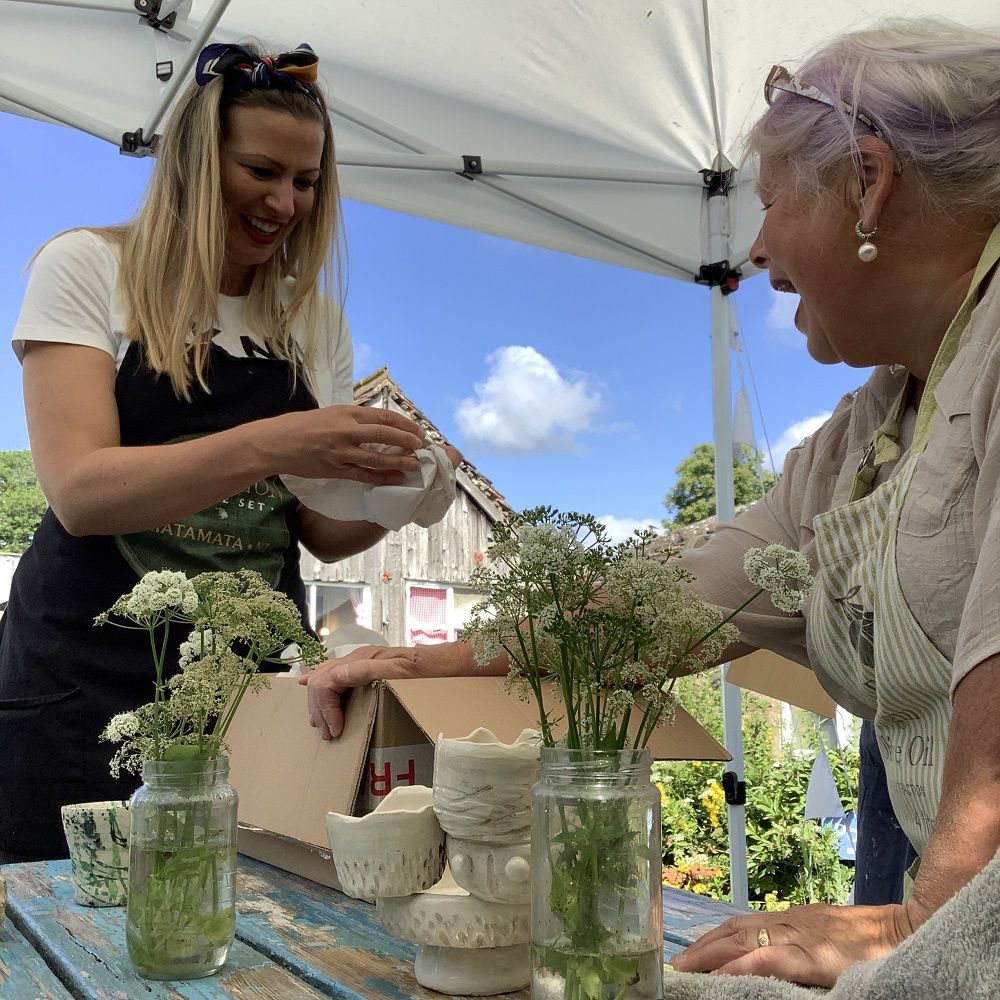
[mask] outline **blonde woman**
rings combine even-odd
[[[352,406],[352,351],[347,327],[323,291],[339,221],[334,143],[312,52],[305,47],[268,59],[239,46],[215,45],[200,54],[196,83],[183,95],[165,131],[144,206],[136,219],[122,226],[67,232],[45,245],[35,262],[12,342],[23,367],[25,404],[33,457],[49,508],[16,573],[0,630],[0,862],[66,856],[58,809],[63,803],[128,797],[135,781],[110,779],[110,747],[97,736],[111,716],[149,699],[151,664],[147,641],[139,631],[92,628],[93,619],[149,569],[256,569],[305,609],[298,559],[298,542],[326,561],[363,550],[385,532],[372,524],[333,521],[300,507],[278,478],[282,473],[392,485],[419,465],[412,452],[422,445],[418,425],[389,411]],[[396,446],[397,455],[369,450],[379,444]]]

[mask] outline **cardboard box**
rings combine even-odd
[[[727,680],[739,686],[814,713],[824,718],[834,718],[837,706],[833,698],[826,692],[810,669],[769,651],[759,650],[731,662],[727,674]]]
[[[465,736],[481,725],[490,729],[504,742],[512,742],[526,728],[538,728],[534,706],[505,693],[503,677],[483,677],[387,681],[351,692],[344,732],[338,740],[325,743],[307,721],[307,689],[290,676],[274,676],[268,690],[245,696],[229,730],[231,782],[239,794],[240,852],[331,887],[339,887],[327,844],[325,820],[328,811],[359,815],[369,812],[396,784],[432,785],[434,743],[439,733],[452,738]],[[686,712],[678,706],[673,725],[659,727],[649,744],[655,759],[730,760],[726,750]]]

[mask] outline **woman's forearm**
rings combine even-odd
[[[472,643],[458,641],[424,646],[417,646],[412,648],[414,676],[427,677],[455,677],[485,675],[504,676],[509,672],[510,662],[506,654],[501,654],[483,666],[476,663]]]
[[[388,529],[368,521],[342,521],[329,518],[300,504],[298,510],[300,540],[307,550],[322,562],[332,562],[364,552],[380,541],[388,533]]]
[[[147,530],[181,519],[243,491],[273,472],[255,443],[257,433],[254,423],[176,444],[141,447],[103,447],[78,458],[59,479],[57,491],[47,498],[61,524],[73,535],[114,535]]]
[[[176,444],[123,447],[115,390],[116,370],[113,358],[101,350],[69,344],[32,342],[25,345],[23,364],[25,408],[34,463],[43,492],[59,520],[72,535],[124,534],[155,528],[190,515],[241,492],[267,476],[286,473],[312,478],[345,478],[375,485],[393,484],[420,465],[412,452],[422,445],[422,431],[413,421],[389,410],[344,405],[284,413]],[[398,451],[372,449],[370,445],[389,445]]]

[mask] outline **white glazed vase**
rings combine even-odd
[[[439,737],[436,745],[433,782],[434,790],[434,808],[442,827],[448,835],[462,840],[493,844],[510,844],[530,841],[531,807],[531,789],[537,779],[540,735],[536,730],[525,729],[512,744],[503,743],[488,729],[478,728],[466,737],[458,739]]]
[[[431,790],[425,786],[401,786],[392,790],[370,814],[360,817],[328,812],[326,823],[331,852],[343,890],[349,895],[372,902],[377,898],[408,896],[428,888],[439,880],[445,865],[444,834],[433,811]]]

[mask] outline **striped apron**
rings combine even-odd
[[[814,519],[819,570],[807,627],[808,652],[819,673],[870,707],[886,772],[889,793],[898,821],[918,854],[925,848],[939,807],[946,742],[951,713],[950,687],[952,667],[912,616],[899,583],[896,565],[896,533],[906,494],[928,439],[936,407],[935,390],[954,357],[977,300],[981,284],[1000,257],[1000,226],[993,233],[981,257],[967,296],[949,327],[932,365],[919,407],[912,444],[894,475],[873,489],[877,466],[900,457],[899,432],[909,390],[906,386],[873,439],[858,470],[850,502]]]

